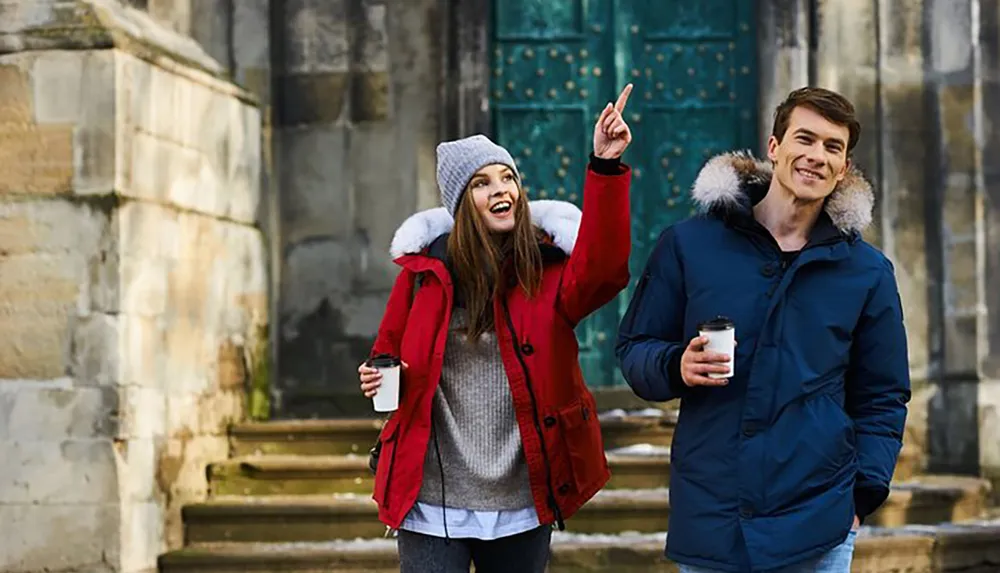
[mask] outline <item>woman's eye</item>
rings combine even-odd
[[[509,174],[507,175],[505,175],[503,179],[506,182],[508,182],[513,180],[513,176]]]

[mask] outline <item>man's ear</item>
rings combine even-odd
[[[773,135],[771,135],[768,140],[767,147],[767,156],[772,162],[776,162],[776,152],[778,147],[780,143],[777,138]]]
[[[847,173],[850,169],[852,165],[852,161],[849,156],[846,160],[844,165],[840,172],[835,177],[836,181],[839,182],[843,180]]]

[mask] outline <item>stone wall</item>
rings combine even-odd
[[[48,2],[5,3],[0,11],[0,270],[0,329],[0,524],[0,570],[13,573],[44,571],[155,572],[157,555],[181,542],[179,511],[183,503],[205,497],[205,464],[227,455],[226,426],[244,415],[246,388],[262,352],[268,324],[266,259],[259,227],[261,134],[259,113],[251,96],[186,58],[170,57],[183,49],[205,63],[212,61],[190,41],[175,36],[142,14],[103,0],[92,4]],[[60,51],[58,34],[45,33],[46,27],[77,30],[66,42],[74,50]]]
[[[280,193],[280,241],[281,271],[278,349],[280,376],[275,386],[276,413],[289,417],[338,416],[371,413],[370,404],[358,392],[356,365],[367,356],[398,268],[389,260],[388,247],[396,227],[415,210],[436,205],[435,148],[439,136],[438,109],[441,84],[438,47],[445,27],[438,0],[417,0],[390,3],[383,0],[301,0],[287,3],[272,25],[275,124],[275,172]]]

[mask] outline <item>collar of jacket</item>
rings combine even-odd
[[[702,212],[713,214],[732,224],[748,224],[753,221],[752,208],[766,193],[773,176],[771,162],[758,159],[748,152],[733,152],[716,156],[707,162],[697,177],[691,193],[694,202]],[[842,238],[850,242],[860,239],[862,231],[871,224],[874,204],[874,194],[871,186],[858,169],[852,166],[844,178],[826,200],[823,212],[810,236],[810,244],[826,243]]]
[[[411,258],[407,255],[421,255],[447,264],[447,239],[454,225],[454,220],[445,208],[435,208],[416,213],[403,222],[394,235],[390,248],[390,258],[402,262]],[[582,217],[582,211],[570,202],[548,200],[530,201],[529,206],[532,222],[545,233],[546,239],[540,243],[543,258],[546,262],[562,260],[572,252],[576,242]]]

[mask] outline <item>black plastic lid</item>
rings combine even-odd
[[[400,366],[401,362],[399,358],[388,354],[378,354],[370,360],[371,365],[376,368],[388,368]]]
[[[723,331],[735,328],[735,326],[731,319],[723,316],[719,316],[711,320],[702,323],[697,327],[699,331]]]

